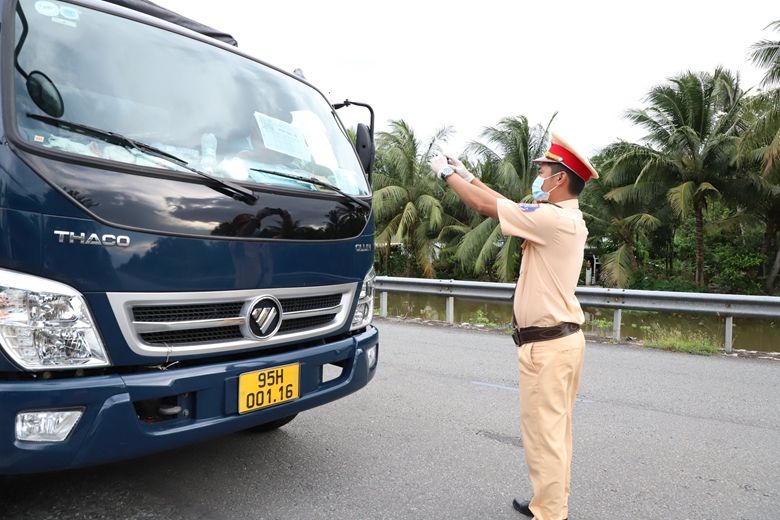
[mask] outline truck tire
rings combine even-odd
[[[287,424],[293,420],[298,414],[294,414],[289,416],[273,421],[256,426],[248,429],[247,431],[254,433],[262,433],[272,431],[277,429]]]

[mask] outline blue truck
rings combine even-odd
[[[32,473],[81,467],[149,454],[241,430],[265,431],[280,427],[305,410],[339,399],[365,386],[374,376],[378,359],[378,332],[373,326],[373,230],[370,177],[373,154],[373,125],[357,125],[355,145],[335,111],[350,101],[334,106],[300,75],[288,73],[242,53],[226,35],[139,0],[113,1],[2,0],[0,189],[0,474]]]

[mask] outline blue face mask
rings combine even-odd
[[[535,200],[545,201],[548,200],[551,191],[555,189],[555,187],[548,192],[543,190],[542,187],[546,179],[554,177],[564,172],[559,172],[546,178],[542,178],[541,176],[537,176],[532,185],[532,194]]]

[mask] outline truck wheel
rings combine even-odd
[[[298,414],[294,414],[289,416],[273,421],[256,426],[248,429],[247,431],[255,433],[260,433],[272,431],[277,429],[287,424],[293,420]]]

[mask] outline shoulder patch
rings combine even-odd
[[[541,206],[538,204],[520,203],[517,205],[520,210],[524,212],[532,212],[537,210]]]

